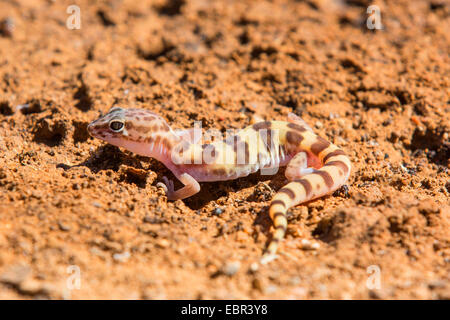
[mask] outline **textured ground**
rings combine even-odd
[[[381,10],[382,30],[368,30],[366,25],[368,1],[282,1],[185,1],[181,0],[139,1],[75,1],[81,8],[81,30],[69,30],[66,25],[68,1],[0,1],[0,199],[0,298],[146,298],[151,299],[182,298],[270,298],[293,299],[335,298],[392,299],[450,299],[450,144],[449,140],[450,122],[450,7],[447,1],[375,1]],[[318,134],[343,147],[355,165],[347,189],[289,211],[289,232],[280,249],[280,258],[267,266],[255,266],[271,230],[267,207],[273,194],[286,182],[282,173],[272,177],[256,175],[230,182],[203,183],[201,193],[184,201],[168,202],[156,184],[168,171],[155,160],[138,157],[88,137],[85,126],[114,105],[145,108],[158,112],[177,128],[188,127],[199,119],[205,128],[239,128],[249,124],[254,113],[266,119],[284,119],[291,110],[302,116]],[[72,268],[80,268],[81,281],[79,290],[69,290],[67,283],[73,280]],[[308,239],[321,245],[317,250],[301,250],[301,239]],[[380,270],[380,289],[366,287],[375,281],[369,272]]]

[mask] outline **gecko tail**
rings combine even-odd
[[[274,230],[271,240],[260,262],[264,264],[276,258],[276,254],[279,244],[283,239],[285,235],[287,227],[287,210],[297,205],[325,195],[334,191],[343,185],[346,181],[350,173],[351,167],[350,161],[343,151],[332,144],[326,153],[316,153],[324,165],[319,169],[313,169],[311,173],[305,175],[298,179],[287,184],[276,193],[270,205],[269,214],[273,222]]]
[[[300,203],[305,202],[311,199],[312,186],[308,178],[309,174],[300,179],[289,183],[279,190],[275,195],[270,205],[269,211],[269,215],[273,222],[274,231],[271,239],[261,259],[261,263],[265,264],[275,259],[277,250],[280,242],[282,241],[286,233],[288,221],[287,220],[287,210],[292,207]]]

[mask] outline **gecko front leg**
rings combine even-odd
[[[174,201],[180,199],[184,199],[189,197],[199,192],[200,190],[200,186],[198,182],[190,175],[186,173],[184,173],[177,177],[184,185],[181,189],[174,191],[174,185],[173,181],[168,179],[167,177],[163,176],[164,183],[159,182],[157,185],[160,185],[165,190],[168,200],[172,200]]]

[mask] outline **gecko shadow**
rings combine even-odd
[[[165,167],[157,161],[153,159],[133,155],[121,152],[119,148],[108,144],[106,144],[97,148],[95,151],[91,152],[90,156],[81,163],[71,166],[61,163],[57,164],[57,168],[61,168],[66,171],[78,167],[87,167],[92,173],[96,174],[103,171],[112,171],[117,173],[117,181],[133,184],[140,188],[145,189],[147,185],[147,179],[148,175],[151,171],[143,166],[141,162],[150,162],[149,167],[156,171],[164,170]]]
[[[262,186],[260,189],[256,188],[253,191],[245,200],[249,202],[267,201],[271,199],[273,189],[278,189],[284,184],[277,179],[278,174],[273,176],[262,175],[259,173],[254,173],[244,177],[232,180],[212,182],[200,182],[201,189],[198,193],[182,201],[192,210],[196,210],[200,209],[210,202],[215,201],[222,197],[229,195],[230,193],[257,186]]]

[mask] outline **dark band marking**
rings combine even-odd
[[[241,139],[239,135],[232,135],[234,136],[229,136],[227,137],[225,143],[226,141],[226,144],[235,148],[237,144]]]
[[[145,141],[145,137],[141,135],[137,135],[139,136],[129,136],[130,140],[134,141],[141,142]]]
[[[126,129],[129,130],[133,129],[133,127],[134,127],[132,122],[130,121],[126,121],[125,126]]]
[[[285,187],[281,189],[277,192],[279,193],[283,193],[289,196],[289,198],[293,200],[294,198],[295,200],[295,195],[294,191],[289,188]]]
[[[155,123],[151,128],[150,131],[155,132],[159,131],[160,129],[159,125],[157,124],[159,123]]]
[[[281,230],[286,231],[286,226],[282,225],[278,225],[274,228],[277,229],[283,229]]]
[[[304,138],[302,135],[294,131],[288,131],[286,134],[286,139],[289,144],[292,144],[297,145],[301,143],[301,142]]]
[[[286,155],[286,150],[284,145],[280,144],[279,147],[279,152],[280,156],[282,155]]]
[[[293,123],[288,123],[287,126],[288,128],[293,129],[300,132],[303,132],[307,130],[306,128],[297,124]]]
[[[316,155],[318,155],[324,150],[330,146],[330,142],[320,137],[317,137],[317,141],[313,144],[311,146],[311,152]]]
[[[277,217],[281,217],[280,216],[285,218],[287,216],[282,212],[277,212],[273,214],[273,220],[275,221]]]
[[[323,159],[323,162],[325,162],[330,158],[336,156],[342,155],[346,155],[344,151],[339,149],[337,150],[336,150],[327,154]]]
[[[275,205],[281,205],[285,208],[286,206],[285,202],[282,200],[273,200],[270,205],[272,206]]]
[[[248,164],[250,160],[249,158],[250,156],[250,149],[248,143],[245,141],[241,141],[234,145],[234,151],[236,154],[236,163],[240,165],[244,164]],[[242,156],[244,156],[244,159],[242,159]]]
[[[204,160],[207,156],[208,161],[214,161],[218,155],[218,153],[216,150],[215,146],[211,144],[203,144],[202,147],[203,151],[202,155]]]
[[[151,116],[145,116],[144,119],[146,121],[151,121],[155,119],[155,117]]]
[[[273,130],[267,129],[268,130],[263,129],[265,130],[259,130],[259,134],[262,139],[264,144],[265,144],[266,150],[270,153],[268,154],[272,154],[272,151],[275,145],[275,143],[273,139],[274,133],[273,135]]]
[[[221,176],[225,176],[227,174],[227,170],[223,168],[214,168],[216,169],[212,169],[212,174],[214,175]]]
[[[115,113],[115,112],[125,110],[120,107],[112,107],[108,112],[108,114]]]
[[[248,144],[246,140],[245,142],[242,143],[244,143],[245,153],[245,162],[247,165],[250,161],[250,149]]]
[[[271,127],[271,122],[269,121],[263,121],[265,122],[260,122],[253,125],[253,129],[257,131],[261,130],[262,129],[270,129]]]
[[[325,164],[324,167],[327,166],[335,166],[341,168],[344,173],[347,174],[349,171],[349,167],[342,161],[339,160],[335,161],[331,161]]]
[[[312,189],[311,183],[306,179],[302,179],[295,181],[299,183],[305,188],[306,197],[309,197],[311,195]]]
[[[167,132],[171,129],[170,128],[166,123],[164,123],[160,126],[160,130],[166,132]]]
[[[334,184],[333,178],[331,176],[328,172],[321,170],[315,170],[313,173],[318,175],[321,176],[328,188],[331,188]]]
[[[155,128],[150,129],[148,126],[133,126],[133,129],[138,132],[141,133],[146,133],[150,131],[158,131],[153,129]]]
[[[170,140],[166,138],[163,138],[162,144],[169,150],[171,150],[172,146],[172,144]]]

